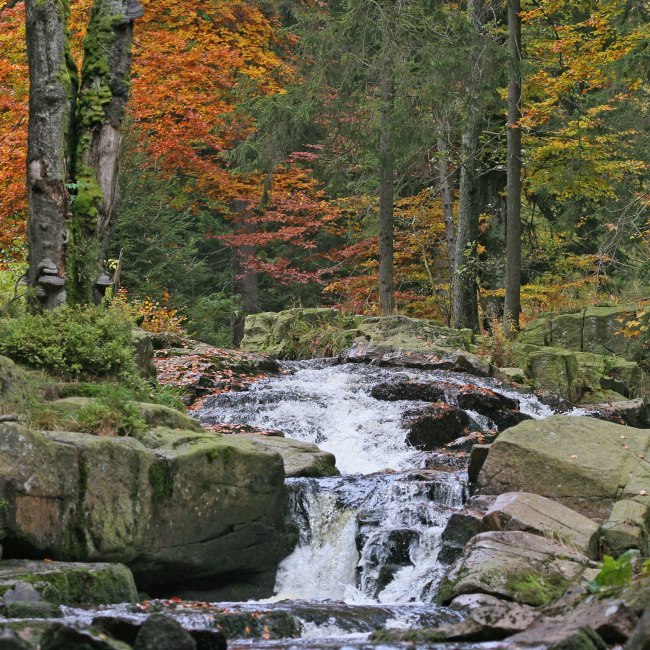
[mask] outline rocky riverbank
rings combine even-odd
[[[156,367],[160,380],[183,389],[186,403],[199,408],[207,396],[245,389],[260,378],[281,376],[273,356],[304,356],[316,333],[329,352],[337,342],[346,346],[332,363],[362,363],[396,370],[389,380],[375,384],[371,394],[375,400],[419,403],[403,420],[410,446],[432,454],[433,469],[460,467],[468,458],[472,495],[465,509],[453,515],[443,534],[439,560],[448,565],[438,598],[457,613],[427,629],[377,632],[375,642],[472,642],[499,639],[509,648],[604,648],[628,641],[637,650],[648,627],[642,612],[650,606],[650,586],[641,557],[649,555],[650,435],[648,431],[648,380],[635,352],[619,332],[621,319],[634,317],[629,310],[591,308],[574,315],[553,315],[534,324],[510,350],[518,366],[497,366],[480,337],[409,318],[344,318],[334,310],[298,310],[250,317],[244,343],[250,351],[223,351],[185,339],[157,337],[155,354],[149,336],[137,334],[137,357],[145,375]],[[271,595],[278,563],[292,549],[297,533],[286,521],[286,478],[336,475],[335,457],[312,444],[283,437],[280,431],[205,421],[206,429],[182,412],[157,404],[133,402],[128,409],[140,423],[128,436],[100,435],[35,426],[20,413],[37,390],[59,421],[72,422],[100,402],[83,386],[38,380],[2,356],[0,390],[0,497],[4,559],[0,564],[0,606],[5,616],[57,616],[60,606],[137,601],[136,588],[154,595],[181,595],[194,600],[241,599]],[[5,624],[7,648],[164,648],[161,639],[150,641],[145,607],[136,623],[114,619],[79,629],[57,622]],[[524,395],[534,390],[555,406],[579,402],[588,417],[555,417],[535,421],[521,411],[518,400],[494,389],[447,381],[423,382],[398,373],[402,369],[460,372],[507,381]],[[189,633],[170,622],[167,637],[188,648],[224,648],[224,635],[238,636],[236,619],[224,619],[221,633]],[[620,585],[599,584],[603,555],[617,556]],[[284,621],[291,628],[258,625],[259,637],[295,636],[298,623]]]

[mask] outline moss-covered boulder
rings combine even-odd
[[[206,432],[156,428],[142,435],[143,443],[128,437],[117,438],[70,432],[38,432],[14,423],[0,423],[0,493],[6,555],[46,557],[59,560],[112,561],[128,563],[142,584],[149,585],[238,572],[252,574],[272,570],[289,549],[291,540],[284,530],[284,471],[280,455],[257,448],[248,440]]]
[[[367,317],[358,325],[357,334],[372,345],[389,350],[402,350],[442,355],[458,350],[470,351],[473,335],[470,329],[457,330],[441,326],[434,321],[423,319],[418,319],[402,316]]]
[[[121,564],[93,563],[72,563],[49,561],[19,560],[5,560],[0,563],[0,607],[4,607],[7,613],[26,603],[44,602],[56,605],[103,605],[137,601],[137,593],[132,573],[127,567]]]
[[[15,409],[22,409],[26,403],[33,394],[34,388],[34,382],[30,381],[27,373],[18,366],[10,359],[0,355],[0,414],[12,412]]]
[[[577,383],[579,367],[574,353],[556,348],[543,347],[528,353],[525,370],[537,390],[550,391],[567,400],[576,401],[581,395],[580,385]]]
[[[495,531],[482,533],[472,538],[466,546],[460,558],[451,566],[441,584],[440,597],[443,604],[462,594],[483,593],[529,605],[538,606],[545,605],[562,596],[569,586],[580,580],[589,565],[589,559],[565,545],[530,533],[517,531]]]
[[[301,359],[322,356],[334,356],[350,346],[356,334],[356,326],[362,318],[343,314],[338,310],[321,308],[296,308],[275,313],[267,312],[250,315],[246,317],[244,336],[241,345],[242,349],[252,352],[264,353],[278,358],[293,359]]]
[[[203,431],[202,427],[198,421],[175,409],[159,404],[140,402],[134,402],[140,417],[147,426],[154,427],[161,426],[176,429],[195,431]],[[101,402],[98,398],[74,396],[56,400],[49,403],[50,408],[72,417],[79,410]]]
[[[557,347],[580,352],[588,352],[607,356],[612,355],[632,360],[633,348],[631,338],[625,336],[624,330],[627,323],[636,317],[636,311],[633,307],[617,306],[612,307],[602,306],[591,306],[572,313],[560,314],[551,314],[531,322],[518,338],[520,342],[540,346]]]
[[[320,449],[314,444],[276,436],[268,436],[256,434],[237,434],[238,438],[248,440],[255,447],[267,451],[276,452],[282,456],[286,477],[321,477],[334,476],[340,474],[335,464],[336,460],[332,453]]]
[[[629,427],[585,417],[554,416],[543,420],[532,420],[524,422],[502,433],[491,446],[478,477],[477,484],[481,494],[497,494],[520,491],[532,492],[557,501],[586,516],[604,521],[604,543],[612,549],[621,550],[626,547],[638,547],[645,555],[649,552],[650,496],[650,467],[646,460],[650,453],[650,430]]]

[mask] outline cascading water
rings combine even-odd
[[[367,618],[368,606],[392,613],[382,626],[413,625],[436,610],[433,604],[442,569],[437,560],[441,534],[452,512],[464,503],[466,473],[426,470],[428,455],[409,446],[402,422],[406,411],[423,406],[422,401],[379,401],[371,396],[372,385],[397,379],[463,385],[468,383],[493,388],[496,383],[447,372],[408,371],[353,364],[334,365],[325,360],[287,364],[288,376],[259,381],[246,392],[219,395],[208,400],[198,416],[203,423],[231,423],[281,431],[288,437],[317,444],[322,449],[334,453],[342,476],[322,479],[289,479],[288,484],[291,495],[293,516],[301,535],[296,549],[280,566],[277,577],[275,601],[311,602],[338,601],[337,607],[357,608]],[[551,409],[541,404],[536,398],[497,387],[500,393],[518,400],[521,411],[537,419],[553,414]],[[363,620],[347,627],[336,624],[340,617],[332,615],[327,633],[365,630]],[[322,635],[324,627],[303,623],[305,635]],[[477,429],[487,425],[486,417],[469,412]]]

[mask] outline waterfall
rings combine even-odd
[[[335,600],[353,604],[433,603],[442,571],[437,559],[441,534],[452,512],[463,505],[466,474],[425,470],[425,455],[406,444],[407,430],[401,425],[405,411],[424,404],[411,401],[379,401],[371,396],[371,387],[378,383],[400,379],[497,388],[500,393],[518,399],[522,411],[538,419],[550,415],[552,410],[530,395],[522,395],[498,386],[493,380],[480,380],[448,372],[406,371],[354,364],[333,365],[323,360],[287,364],[290,375],[263,380],[252,385],[249,391],[214,396],[199,415],[202,421],[242,424],[281,431],[288,437],[310,442],[335,454],[342,477],[320,479],[289,479],[293,517],[301,533],[296,550],[280,565],[276,585],[276,599]],[[469,412],[476,426],[485,427],[488,419],[478,413]]]

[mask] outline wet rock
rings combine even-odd
[[[47,626],[40,640],[40,644],[36,646],[41,650],[126,650],[126,646],[120,642],[112,639],[99,630],[66,625],[59,623],[52,623]]]
[[[502,433],[491,446],[478,478],[478,486],[481,493],[488,494],[522,491],[532,492],[554,500],[592,519],[608,519],[616,502],[621,499],[635,501],[647,511],[650,501],[647,488],[650,483],[650,467],[645,459],[650,453],[650,431],[622,426],[586,417],[553,416],[544,420],[536,420],[524,422]]]
[[[518,410],[497,410],[490,417],[499,431],[502,431],[517,425],[524,421],[533,419],[532,416],[525,414]]]
[[[469,463],[467,471],[468,471],[468,482],[471,484],[476,484],[482,468],[488,455],[491,445],[478,444],[473,446],[471,450]]]
[[[225,635],[226,639],[235,638],[264,638],[268,639],[295,638],[300,637],[300,627],[295,618],[288,612],[284,611],[253,612],[238,612],[215,614],[214,619],[214,626]]]
[[[600,404],[595,404],[585,405],[588,411],[588,416],[607,421],[625,425],[637,428],[650,428],[650,404],[642,399],[636,399],[620,401],[622,400]]]
[[[406,441],[411,446],[424,451],[429,451],[437,449],[458,438],[470,423],[469,416],[461,409],[445,404],[433,404],[418,411],[412,411],[406,414],[405,424],[408,430]]]
[[[395,381],[375,385],[372,387],[371,394],[375,399],[387,401],[406,400],[416,400],[421,401],[436,402],[442,399],[445,394],[444,388],[440,384],[410,381]]]
[[[467,544],[461,556],[450,568],[441,584],[440,599],[445,604],[461,594],[474,593],[485,593],[533,606],[545,605],[560,597],[572,583],[579,581],[589,563],[586,557],[556,542],[528,533],[516,531],[500,532],[502,531],[482,533],[471,538]]]
[[[256,448],[266,451],[279,453],[283,460],[287,478],[300,477],[322,477],[340,475],[335,464],[336,460],[334,454],[321,450],[314,444],[291,439],[279,436],[263,436],[252,434],[237,434],[241,438],[247,440]]]
[[[598,552],[599,525],[588,518],[560,504],[535,494],[520,492],[501,494],[487,511],[482,521],[482,526],[484,531],[497,530],[507,531],[516,530],[528,532],[548,537],[580,552],[590,558],[595,559]]]
[[[133,646],[133,650],[196,650],[196,644],[190,634],[186,631],[173,619],[162,614],[154,614],[149,616],[140,629],[138,633]]]
[[[466,510],[452,514],[441,536],[441,546],[438,557],[439,561],[444,564],[449,564],[457,559],[462,553],[468,541],[473,537],[481,532],[482,528],[482,513],[472,510]]]

